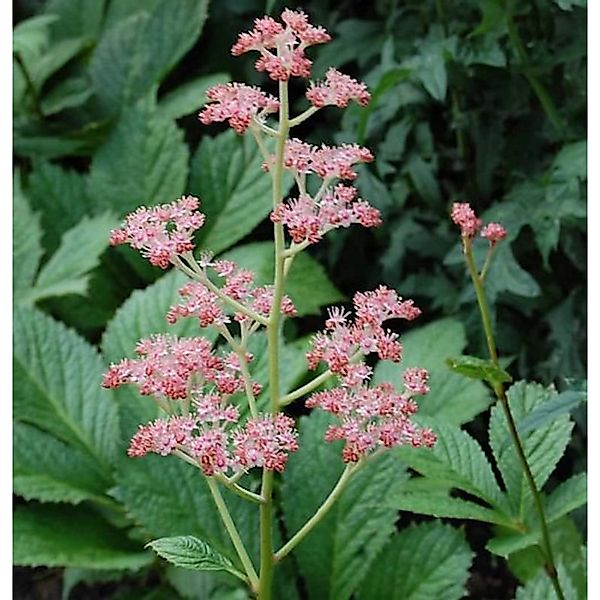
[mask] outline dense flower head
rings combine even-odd
[[[451,217],[453,222],[460,227],[462,236],[469,237],[473,237],[477,232],[481,226],[482,222],[477,216],[474,211],[468,203],[454,203],[452,208]]]
[[[354,223],[358,223],[365,227],[371,227],[378,226],[381,222],[381,216],[379,211],[367,202],[361,199],[356,200],[357,190],[352,187],[339,184],[332,189],[328,189],[320,200],[316,200],[307,195],[303,195],[298,198],[280,203],[271,214],[271,221],[276,222],[281,222],[287,227],[291,237],[295,243],[305,242],[316,243],[330,230],[341,227],[347,227]]]
[[[344,462],[356,462],[382,446],[387,448],[399,445],[410,445],[414,447],[431,446],[435,443],[435,434],[429,430],[417,427],[409,418],[419,409],[412,398],[414,392],[406,386],[402,393],[397,393],[389,382],[370,387],[359,383],[352,386],[344,386],[314,393],[305,403],[308,408],[318,407],[338,417],[340,424],[330,425],[325,434],[325,441],[345,440],[345,444],[342,454]]]
[[[223,357],[215,354],[212,350],[210,342],[204,338],[179,338],[168,335],[155,335],[139,341],[136,351],[141,358],[135,359],[124,359],[119,363],[111,365],[104,377],[103,388],[116,388],[128,383],[138,385],[141,394],[174,399],[187,399],[196,379],[212,383],[219,393],[229,395],[244,390],[243,380],[239,373],[240,367],[236,355],[232,353]]]
[[[128,244],[137,249],[154,265],[166,269],[176,256],[194,250],[193,233],[204,224],[205,215],[197,210],[199,206],[199,200],[192,196],[183,196],[178,200],[168,204],[159,205],[151,208],[141,207],[127,216],[125,221],[120,228],[111,231],[110,240],[111,245]]]
[[[506,229],[500,224],[496,223],[488,223],[481,231],[481,236],[488,240],[491,245],[495,245],[499,241],[500,241],[506,237],[507,233]]]
[[[327,72],[325,82],[311,83],[310,88],[306,91],[306,96],[313,106],[320,108],[327,105],[333,105],[343,108],[347,106],[352,99],[362,106],[366,106],[370,100],[370,95],[365,84],[354,79],[340,72],[334,68],[330,68]]]
[[[311,45],[328,42],[331,38],[324,28],[314,26],[309,23],[307,15],[301,11],[293,11],[285,8],[281,16],[283,24],[268,16],[256,19],[254,28],[250,31],[240,34],[237,41],[231,49],[232,54],[236,56],[249,51],[258,51],[260,56],[254,65],[258,71],[266,71],[273,80],[282,81],[287,81],[291,76],[310,77],[312,63],[304,53],[305,48]]]
[[[191,433],[196,426],[197,422],[195,418],[191,417],[172,417],[166,420],[162,419],[158,419],[153,422],[146,425],[140,425],[138,430],[131,440],[128,451],[128,455],[132,457],[140,457],[152,452],[158,454],[165,456],[171,453],[180,445],[186,444],[191,439]]]
[[[199,120],[206,125],[227,120],[230,126],[238,133],[243,134],[251,123],[253,119],[262,120],[266,114],[276,112],[279,108],[279,101],[274,97],[263,92],[259,88],[238,83],[231,83],[227,84],[221,84],[211,87],[206,94],[211,103],[205,106],[199,115]]]

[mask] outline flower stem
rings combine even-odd
[[[354,465],[347,465],[337,483],[323,503],[310,519],[298,530],[290,540],[275,553],[274,558],[276,562],[281,560],[299,544],[302,540],[325,516],[342,493],[355,470]]]
[[[230,537],[250,582],[252,589],[258,590],[259,580],[250,558],[247,552],[231,516],[229,512],[215,480],[208,476],[206,480],[221,518]]]
[[[564,596],[559,582],[553,555],[547,522],[541,496],[534,478],[529,466],[527,459],[503,385],[500,383],[493,386],[494,391],[502,407],[508,426],[510,435],[529,486],[532,493],[541,528],[545,570],[549,577],[559,600],[564,600]],[[484,330],[490,358],[498,366],[498,355],[491,321],[489,308],[482,279],[477,270],[472,251],[472,239],[463,236],[463,247],[467,265],[475,290]]]

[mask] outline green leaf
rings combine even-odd
[[[90,74],[97,94],[105,105],[115,112],[147,94],[156,84],[160,82],[186,52],[193,46],[201,31],[207,15],[207,0],[173,0],[169,2],[156,2],[153,7],[148,6],[148,12],[139,12],[117,22],[102,38],[96,48],[90,64]]]
[[[373,565],[365,579],[359,595],[360,600],[378,600],[384,598],[388,600],[457,600],[463,597],[466,592],[465,585],[469,576],[469,569],[474,555],[464,538],[464,534],[451,526],[436,521],[412,526],[396,534],[382,551],[379,558]]]
[[[575,7],[583,8],[587,8],[587,0],[553,0],[562,10],[571,11]]]
[[[379,552],[394,531],[397,510],[384,505],[386,498],[395,494],[406,479],[406,472],[392,450],[376,458],[355,475],[344,492],[321,522],[293,551],[307,586],[310,598],[345,600],[355,591]],[[321,411],[315,411],[308,417],[303,417],[300,422],[300,450],[290,457],[284,476],[282,491],[282,503],[287,531],[290,536],[298,530],[323,502],[333,488],[343,469],[340,444],[328,444],[322,439],[331,417]]]
[[[150,542],[146,545],[151,547],[158,555],[176,566],[191,570],[208,571],[226,571],[244,580],[244,575],[234,568],[230,560],[216,551],[204,541],[192,536],[179,536],[162,538]]]
[[[228,83],[231,77],[225,73],[216,73],[214,74],[202,76],[181,85],[159,99],[158,109],[162,116],[169,119],[177,119],[192,113],[196,111],[204,105],[207,101],[205,94],[209,88],[218,84]]]
[[[562,517],[579,507],[587,504],[587,477],[585,473],[580,473],[571,477],[559,485],[548,497],[546,501],[546,516],[549,523]]]
[[[51,25],[51,36],[53,40],[59,40],[71,38],[82,38],[89,42],[95,41],[99,35],[105,7],[105,0],[49,0],[44,8],[46,13],[60,18]]]
[[[247,600],[247,587],[225,573],[216,571],[193,571],[168,565],[165,572],[166,579],[182,598],[189,600]]]
[[[174,122],[159,115],[154,102],[147,98],[124,110],[118,123],[104,144],[99,148],[92,161],[88,183],[88,192],[97,210],[109,209],[121,215],[132,211],[142,204],[151,205],[173,201],[183,193],[187,174],[188,150],[183,138],[183,132],[177,128]]]
[[[56,114],[68,108],[72,108],[80,106],[88,100],[92,93],[89,83],[84,77],[73,77],[59,82],[41,98],[41,110],[45,116]]]
[[[13,52],[18,53],[24,57],[38,55],[42,53],[48,42],[48,30],[50,25],[59,19],[56,15],[39,15],[22,21],[16,25],[13,31]]]
[[[302,253],[295,258],[286,281],[286,292],[294,302],[299,316],[310,314],[319,314],[322,307],[344,299],[342,295],[329,280],[322,266],[308,254]],[[222,258],[233,261],[256,274],[255,282],[259,285],[272,284],[274,269],[274,251],[272,242],[257,242],[239,246],[225,253]]]
[[[138,550],[122,531],[110,525],[94,512],[86,508],[60,505],[44,505],[30,504],[25,507],[17,507],[13,520],[13,561],[15,565],[34,567],[38,566],[107,569],[138,569],[147,565],[152,561],[152,555]]]
[[[41,239],[42,233],[39,214],[33,212],[22,189],[19,172],[15,171],[13,183],[13,289],[16,302],[32,286],[42,254]]]
[[[111,228],[117,225],[113,215],[105,214],[91,218],[86,217],[78,224],[69,230],[63,235],[60,246],[47,263],[42,268],[37,278],[35,286],[25,297],[23,301],[34,303],[45,298],[70,294],[86,295],[88,290],[89,272],[98,266],[100,256],[108,246],[108,240]]]
[[[510,436],[507,422],[502,407],[498,404],[492,408],[489,429],[490,443],[516,517],[524,518],[526,509],[531,505],[531,492]],[[531,472],[539,490],[543,486],[563,454],[570,439],[570,435],[573,425],[568,415],[564,414],[551,423],[520,437]],[[525,417],[538,407],[549,401],[555,396],[555,392],[540,385],[521,381],[514,384],[508,391],[508,400],[517,428]]]
[[[419,414],[434,417],[438,420],[451,425],[460,425],[471,420],[490,404],[490,395],[485,385],[481,381],[468,380],[448,369],[444,361],[449,357],[458,354],[466,347],[467,341],[464,327],[458,320],[446,318],[409,331],[402,336],[403,353],[400,365],[381,360],[376,366],[373,378],[375,383],[388,381],[401,388],[403,384],[402,378],[405,368],[418,367],[426,368],[430,374],[429,382],[430,392],[419,401]]]
[[[500,292],[509,292],[518,296],[529,298],[538,297],[541,292],[539,285],[533,277],[519,265],[515,258],[509,243],[505,243],[498,246],[491,264],[486,280],[486,292],[491,299],[495,299]]]
[[[554,396],[549,400],[541,404],[530,413],[519,423],[518,432],[521,435],[525,435],[555,420],[565,414],[570,414],[579,404],[587,399],[587,393],[582,391],[566,391]]]
[[[204,137],[192,159],[188,187],[191,193],[199,197],[202,202],[201,209],[207,216],[206,224],[200,230],[198,239],[201,247],[218,254],[230,247],[245,236],[267,216],[272,207],[271,178],[260,169],[264,159],[251,136],[240,136],[229,130],[213,138]],[[287,177],[284,191],[288,190],[291,182]]]
[[[118,423],[117,408],[110,397],[101,390],[101,383],[104,366],[97,351],[74,332],[35,309],[17,308],[14,314],[14,417],[18,420],[29,423],[82,450],[94,458],[105,474],[110,477],[110,465],[115,459],[118,441]]]
[[[27,500],[38,500],[44,502],[66,502],[77,504],[84,500],[96,500],[103,503],[105,491],[111,484],[94,460],[86,454],[64,443],[34,427],[18,422],[13,424],[13,491]]]
[[[523,587],[517,588],[516,593],[515,600],[557,600],[558,598],[550,579],[544,571],[540,571],[536,577],[530,581]],[[572,581],[562,564],[557,565],[558,578],[564,597],[570,600],[584,600],[587,596],[578,596]]]
[[[491,506],[503,510],[506,504],[504,496],[499,487],[487,458],[478,443],[466,432],[439,422],[428,423],[437,434],[437,441],[433,449],[403,447],[399,448],[399,455],[407,465],[425,477],[442,482],[476,496]]]
[[[512,381],[512,377],[503,369],[492,361],[466,355],[463,355],[455,358],[448,358],[446,363],[451,370],[465,377],[487,381],[493,386],[499,384]]]
[[[441,192],[438,185],[436,178],[435,168],[433,164],[429,162],[425,162],[419,155],[413,155],[407,162],[406,169],[418,194],[427,202],[433,205],[439,205],[442,200]]]

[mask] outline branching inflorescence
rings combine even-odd
[[[363,359],[370,354],[398,363],[403,352],[398,334],[383,326],[390,319],[413,320],[421,310],[384,286],[354,295],[354,318],[341,307],[330,308],[324,331],[315,335],[306,359],[311,370],[323,363],[328,369],[298,389],[282,395],[279,382],[279,349],[282,318],[296,316],[294,304],[284,292],[286,278],[296,255],[332,230],[356,224],[371,228],[381,224],[381,215],[348,184],[358,177],[354,165],[374,161],[370,151],[355,144],[313,146],[290,135],[290,130],[326,106],[346,107],[351,100],[364,107],[371,97],[365,85],[331,68],[322,82],[310,82],[306,92],[309,108],[290,119],[287,83],[291,77],[310,78],[312,61],[304,54],[307,47],[328,42],[331,36],[322,28],[311,25],[303,12],[286,10],[281,14],[282,23],[270,17],[258,18],[252,31],[240,35],[231,53],[259,52],[256,68],[278,82],[279,94],[277,98],[255,87],[237,83],[217,85],[206,92],[209,101],[198,117],[203,124],[226,121],[239,134],[252,133],[264,158],[263,169],[272,178],[275,269],[273,285],[256,285],[254,274],[229,260],[215,259],[207,250],[195,257],[193,235],[206,221],[197,198],[190,196],[152,208],[138,208],[111,236],[111,244],[129,244],[161,269],[173,265],[190,278],[179,291],[181,300],[170,308],[165,318],[172,324],[183,318],[196,318],[200,327],[215,327],[229,349],[216,348],[206,339],[157,335],[140,341],[136,349],[138,356],[110,366],[103,385],[109,389],[132,383],[155,401],[164,415],[140,428],[131,441],[129,455],[137,458],[149,453],[172,454],[199,468],[207,478],[221,516],[245,570],[245,578],[258,598],[270,598],[273,567],[319,522],[355,471],[363,466],[374,452],[399,445],[432,446],[437,438],[432,431],[417,427],[410,418],[418,410],[415,398],[429,392],[427,371],[414,367],[404,372],[404,388],[397,392],[391,383],[368,384],[373,370]],[[273,472],[284,470],[289,454],[299,448],[293,419],[280,412],[284,407],[303,397],[307,407],[324,409],[338,419],[326,432],[325,441],[344,440],[343,461],[348,464],[333,493],[316,514],[276,553],[271,546]],[[261,506],[261,564],[257,575],[214,481]],[[258,411],[261,386],[251,378],[252,357],[247,342],[261,328],[266,328],[269,359],[269,410]],[[260,494],[238,485],[241,475],[256,467],[263,470]],[[291,173],[298,189],[294,197],[286,199],[281,189],[284,171]],[[456,209],[457,218],[469,233],[479,227],[465,209]],[[502,231],[491,225],[483,231],[492,244],[502,237]],[[317,391],[329,379],[337,379],[338,386]],[[275,152],[271,145],[267,138],[275,138]],[[277,112],[278,123],[268,123]],[[286,245],[285,230],[291,241]]]

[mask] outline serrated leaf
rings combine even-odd
[[[447,359],[446,363],[451,370],[465,377],[487,381],[493,386],[499,384],[512,381],[512,377],[503,369],[491,360],[486,360],[471,356],[465,355]]]
[[[158,555],[174,565],[186,569],[204,571],[226,571],[244,580],[244,575],[234,568],[230,560],[215,550],[204,541],[193,536],[178,536],[174,537],[162,538],[150,542],[146,545],[151,547]]]
[[[507,422],[502,407],[498,404],[491,409],[489,430],[490,444],[503,479],[515,516],[524,519],[526,509],[531,505],[531,492],[510,436]],[[532,474],[539,490],[543,486],[563,454],[570,439],[570,435],[573,425],[568,416],[564,414],[553,422],[521,437],[523,448]],[[521,381],[512,385],[507,394],[509,403],[513,417],[518,427],[525,417],[537,407],[550,400],[556,393],[538,384]]]
[[[399,387],[403,385],[402,380],[404,369],[411,367],[427,368],[430,376],[429,382],[430,392],[419,400],[419,414],[434,417],[438,420],[451,425],[459,425],[469,421],[488,406],[490,402],[490,395],[485,385],[481,381],[470,380],[450,371],[445,364],[446,359],[461,352],[467,344],[465,328],[459,321],[452,319],[442,319],[421,327],[413,329],[402,336],[403,353],[400,365],[385,361],[380,361],[375,369],[373,380],[376,384],[387,380]]]
[[[159,115],[152,99],[144,98],[135,105],[124,110],[118,123],[104,144],[99,148],[92,161],[88,183],[88,192],[97,210],[108,209],[122,215],[135,209],[141,205],[152,205],[173,201],[183,193],[187,174],[188,150],[183,138],[183,132],[177,128],[174,122]]]
[[[509,292],[518,296],[529,298],[538,297],[541,292],[539,285],[533,277],[519,265],[515,258],[509,243],[505,243],[498,246],[488,274],[486,278],[486,292],[491,299],[495,299],[500,292]]]
[[[100,30],[105,6],[105,0],[49,0],[45,6],[45,12],[58,17],[57,21],[51,24],[51,36],[53,40],[59,40],[71,38],[83,38],[90,42],[96,40]]]
[[[84,217],[82,221],[65,233],[57,250],[42,268],[37,278],[35,285],[22,301],[29,303],[34,303],[45,298],[70,294],[86,295],[88,288],[88,273],[98,265],[100,256],[108,246],[108,240],[111,228],[115,227],[117,223],[113,216],[107,213],[93,218]]]
[[[254,140],[249,136],[240,136],[229,130],[213,138],[204,137],[192,159],[188,190],[202,200],[201,209],[207,216],[206,224],[200,229],[198,239],[200,247],[210,250],[217,254],[229,248],[246,235],[267,216],[272,207],[271,177],[261,170],[263,158]],[[291,181],[288,177],[284,180],[284,192],[288,191]]]
[[[25,507],[17,507],[13,520],[13,562],[19,566],[70,567],[104,569],[138,569],[149,564],[153,560],[150,553],[142,552],[123,535],[123,531],[110,525],[94,512],[86,508],[60,505],[44,505],[30,504]]]
[[[310,314],[319,314],[322,307],[344,299],[344,297],[330,281],[321,265],[308,254],[302,253],[295,258],[287,278],[285,291],[293,301],[299,316]],[[222,258],[234,261],[241,266],[252,271],[256,275],[255,282],[259,285],[272,284],[274,269],[274,248],[271,242],[256,242],[250,244],[239,246],[224,254]]]
[[[228,83],[231,77],[225,73],[216,73],[214,74],[202,76],[179,86],[164,96],[159,99],[158,110],[165,118],[173,119],[177,119],[195,112],[207,102],[206,92],[209,88],[218,84]]]
[[[301,572],[305,579],[310,598],[343,600],[349,598],[358,586],[378,553],[392,534],[397,513],[395,509],[383,506],[387,497],[396,493],[406,479],[406,473],[394,452],[390,450],[355,474],[344,492],[321,522],[293,551]],[[327,444],[322,437],[331,419],[323,411],[315,411],[308,417],[303,417],[300,422],[300,450],[291,456],[285,472],[282,493],[283,509],[288,535],[297,531],[322,503],[333,488],[343,469],[339,443]]]
[[[173,0],[167,3],[161,2],[147,7],[148,11],[135,13],[117,22],[102,38],[96,48],[90,64],[90,74],[97,94],[105,105],[114,112],[144,96],[166,75],[183,55],[192,47],[200,33],[207,15],[207,0]]]
[[[13,182],[13,290],[16,301],[29,290],[33,283],[42,254],[41,239],[42,233],[39,214],[34,213],[30,207],[29,202],[22,189],[19,172],[15,171]]]
[[[41,110],[45,116],[56,114],[68,108],[72,108],[80,106],[86,102],[92,94],[92,91],[87,80],[82,77],[73,77],[59,82],[48,91],[41,100]]]
[[[111,482],[90,456],[64,443],[34,427],[18,422],[13,424],[13,491],[27,500],[38,500],[44,502],[65,502],[77,504],[84,500],[105,501],[104,494]]]
[[[101,384],[104,366],[96,350],[74,332],[35,309],[17,308],[14,314],[14,417],[18,420],[31,424],[84,451],[94,458],[104,473],[110,478],[110,466],[115,459],[118,442],[118,421],[117,408],[111,398],[102,391]]]
[[[549,523],[569,513],[579,507],[587,503],[587,477],[585,473],[580,473],[571,477],[557,486],[557,487],[548,497],[546,501],[546,516]]]
[[[359,595],[360,600],[453,600],[462,598],[466,590],[465,585],[469,576],[469,569],[474,555],[460,531],[448,525],[437,522],[430,522],[412,526],[403,530],[394,536],[383,550],[366,577]]]
[[[520,435],[525,435],[555,420],[561,416],[566,414],[570,414],[580,403],[587,400],[587,393],[578,391],[566,391],[554,396],[549,400],[541,404],[519,422],[518,431]]]

